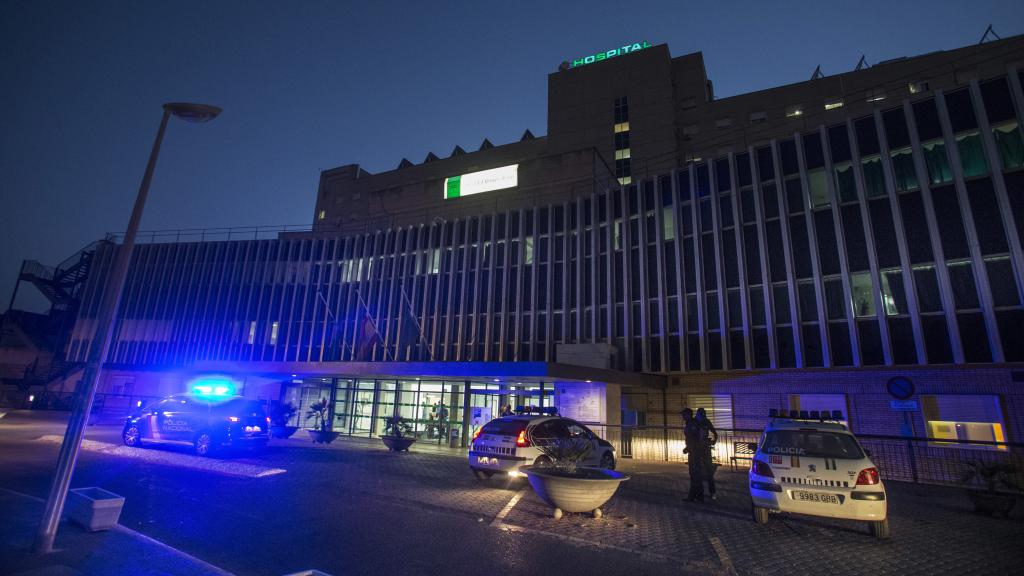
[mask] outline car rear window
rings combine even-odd
[[[761,451],[768,454],[791,455],[813,457],[843,459],[859,459],[864,457],[862,450],[851,435],[825,431],[809,430],[776,430],[767,432]]]
[[[526,426],[526,422],[521,420],[509,419],[503,419],[499,418],[491,421],[484,425],[482,432],[484,434],[512,436],[517,436]]]

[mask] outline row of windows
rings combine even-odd
[[[627,185],[632,182],[631,171],[631,155],[629,138],[630,134],[628,103],[627,97],[615,98],[614,107],[614,146],[615,176],[620,185]]]
[[[618,348],[617,366],[634,371],[969,361],[993,361],[988,331],[1000,333],[1005,359],[1022,359],[1019,272],[1009,249],[1004,210],[997,196],[1000,183],[1006,190],[1018,237],[1024,230],[1024,172],[1014,169],[965,179],[966,205],[955,183],[899,189],[890,169],[883,166],[882,194],[872,196],[870,180],[855,172],[850,195],[844,199],[840,166],[904,143],[913,152],[910,126],[919,140],[929,133],[928,108],[915,102],[912,124],[899,108],[882,113],[882,132],[871,117],[729,157],[575,202],[344,239],[157,245],[140,246],[133,259],[118,348],[120,361],[185,362],[201,359],[333,360],[354,358],[362,310],[369,309],[384,340],[369,351],[375,359],[555,360],[555,343],[608,341]],[[997,94],[983,85],[982,93],[989,118],[1000,118]],[[945,100],[950,126],[965,127],[953,94]],[[94,280],[82,312],[83,319],[93,318],[99,301]],[[76,332],[76,353],[85,354],[90,324],[81,322]],[[913,161],[905,178],[928,183]],[[826,202],[814,202],[818,180]]]

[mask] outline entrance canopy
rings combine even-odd
[[[333,378],[410,380],[415,378],[471,381],[483,383],[508,383],[517,384],[561,382],[596,382],[656,388],[665,388],[667,379],[664,375],[636,373],[567,364],[540,362],[225,362],[197,362],[192,368],[193,372],[260,376],[274,378]]]

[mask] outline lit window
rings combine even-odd
[[[946,153],[945,144],[941,139],[920,144],[930,180],[931,184],[938,185],[952,181],[952,174]]]
[[[534,240],[533,236],[525,236],[524,264],[534,264]]]
[[[276,345],[278,337],[279,327],[279,322],[275,321],[271,324],[270,341],[270,345]]]
[[[909,93],[914,94],[922,93],[929,90],[929,86],[928,82],[913,82],[908,85]]]
[[[688,395],[687,400],[687,406],[695,412],[700,408],[704,408],[708,418],[716,428],[729,430],[733,428],[733,421],[732,398],[730,394],[717,394],[713,395]]]
[[[432,252],[431,265],[430,269],[432,274],[436,274],[439,273],[440,259],[440,248],[434,248]]]
[[[870,273],[865,272],[863,273],[856,273],[851,275],[851,293],[854,312],[857,317],[870,317],[875,315],[875,304],[872,279]]]
[[[807,176],[813,208],[829,205],[827,182],[826,174],[823,168],[818,168],[808,171]]]
[[[253,344],[255,340],[256,330],[257,325],[256,321],[251,321],[250,323],[248,336],[247,343],[249,344]]]
[[[662,209],[663,219],[662,217],[663,237],[666,240],[674,239],[675,235],[673,213],[672,208],[667,206]]]
[[[321,220],[325,219],[326,215],[326,210],[320,210],[318,216],[319,219]]]
[[[982,145],[980,135],[977,129],[966,133],[959,134],[955,137],[960,158],[964,178],[968,178],[987,175],[988,171],[986,159]]]
[[[631,176],[628,176],[624,177],[618,178],[618,181],[620,185],[626,185],[630,184],[632,180]]]
[[[897,191],[907,191],[917,189],[918,185],[911,148],[907,147],[900,149],[891,151],[891,157],[895,184]]]
[[[614,128],[614,132],[617,133],[625,132],[630,130],[630,126],[628,121],[624,122],[615,124]]]
[[[791,106],[787,108],[785,113],[786,117],[795,117],[800,116],[804,113],[801,106]]]
[[[831,110],[836,109],[842,107],[844,103],[843,100],[834,100],[836,101],[826,102],[824,106],[825,110]]]
[[[996,145],[1004,170],[1010,170],[1024,166],[1024,139],[1022,139],[1021,131],[1018,124],[1014,119],[992,127]]]
[[[750,113],[749,119],[752,124],[765,122],[767,118],[767,113],[763,111],[758,112]]]
[[[867,93],[866,100],[868,102],[874,102],[884,100],[886,99],[886,93],[881,90],[872,90]]]
[[[622,150],[615,150],[615,159],[617,160],[626,159],[631,157],[630,150],[631,149],[627,148]]]
[[[931,442],[931,446],[951,446],[961,448],[1000,450],[1006,450],[1006,446],[996,446],[981,444],[970,444],[970,442],[1005,442],[1003,418],[998,396],[992,395],[943,395],[921,395],[922,412],[927,425],[927,436],[941,441]],[[959,441],[955,444],[940,440]]]

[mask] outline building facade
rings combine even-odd
[[[418,420],[439,438],[452,426],[437,426],[438,406],[450,406],[464,442],[477,407],[495,411],[507,403],[553,405],[584,420],[611,426],[678,425],[681,406],[707,406],[723,428],[761,426],[771,407],[842,410],[856,431],[982,441],[1024,440],[1024,251],[1024,91],[1024,36],[882,63],[864,69],[717,100],[699,53],[672,58],[666,46],[637,43],[568,62],[549,76],[548,135],[505,145],[462,151],[373,175],[352,164],[322,173],[312,230],[265,240],[142,244],[133,255],[106,389],[168,393],[205,373],[253,383],[253,394],[305,403],[330,393],[339,427],[351,433],[380,434],[379,419],[395,413]],[[116,244],[99,247],[66,355],[74,363],[94,358],[95,316]],[[912,383],[910,418],[888,403],[892,379]]]

